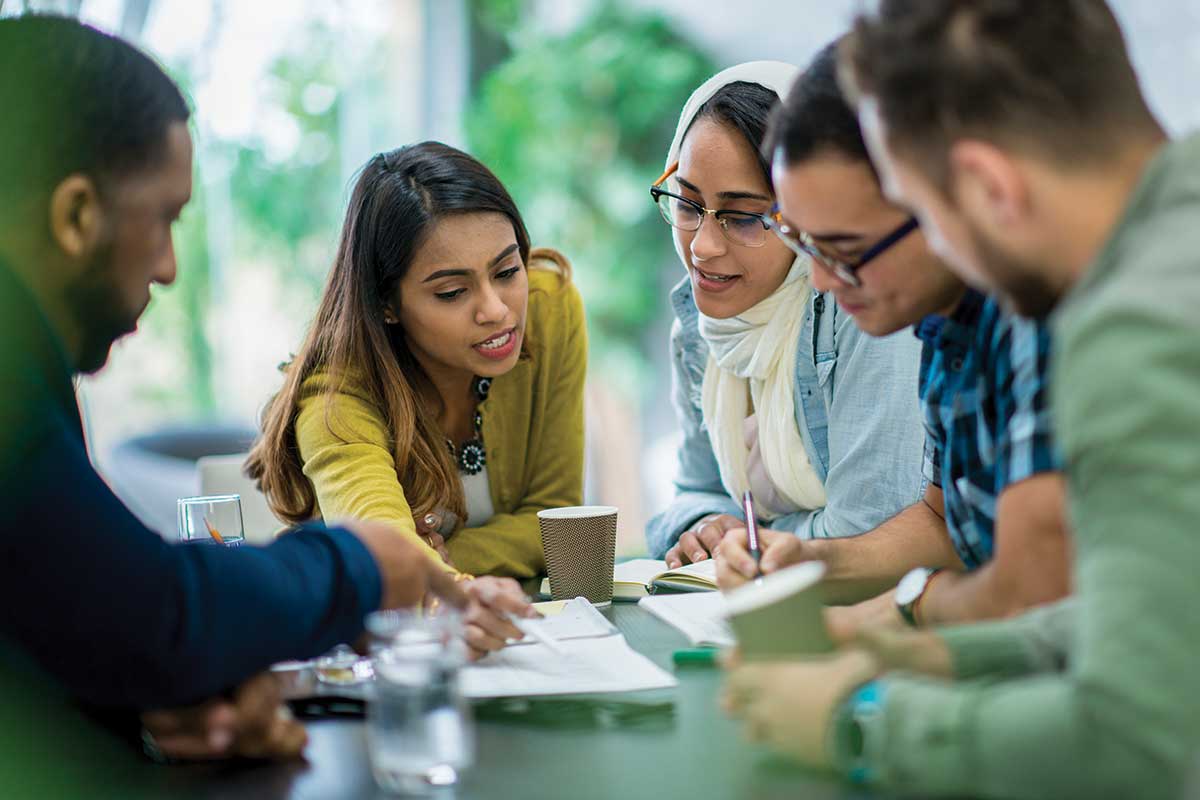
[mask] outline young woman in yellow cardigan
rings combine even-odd
[[[531,249],[527,230],[509,194],[487,167],[461,151],[430,141],[378,155],[366,164],[352,193],[338,254],[310,334],[288,369],[284,387],[265,410],[263,434],[246,465],[279,516],[294,523],[314,517],[382,520],[425,544],[427,555],[466,575],[534,576],[545,571],[536,511],[583,502],[583,396],[587,346],[583,308],[566,259],[552,249]]]

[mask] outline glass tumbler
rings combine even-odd
[[[366,734],[370,761],[375,780],[387,791],[408,794],[420,794],[457,783],[461,773],[474,763],[475,743],[470,708],[460,689],[460,671],[467,658],[460,616],[452,612],[431,615],[410,611],[382,611],[368,616],[367,629],[372,635],[373,684],[369,685]]]
[[[182,543],[224,546],[239,546],[245,542],[240,494],[183,498],[178,500],[178,529],[179,539]]]

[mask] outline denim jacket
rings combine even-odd
[[[925,486],[922,471],[924,429],[918,396],[920,344],[909,328],[884,338],[869,337],[838,307],[831,296],[814,291],[803,309],[802,345],[798,348],[794,394],[796,423],[811,463],[826,486],[827,504],[822,508],[794,513],[772,521],[771,529],[793,531],[803,538],[842,537],[863,534],[918,500]],[[700,392],[710,351],[700,335],[690,279],[686,278],[670,292],[676,319],[671,331],[672,401],[684,435],[675,479],[676,495],[671,504],[649,522],[646,535],[650,554],[659,559],[700,517],[719,512],[742,518],[740,504],[726,494],[702,416]]]

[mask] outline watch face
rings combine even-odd
[[[934,571],[927,568],[915,568],[905,575],[897,586],[895,593],[895,601],[898,606],[906,606],[912,603],[920,596],[923,591],[929,576]]]

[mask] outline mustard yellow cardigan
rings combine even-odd
[[[481,527],[460,529],[446,541],[454,568],[463,572],[524,578],[544,573],[545,564],[536,514],[541,509],[582,504],[584,426],[583,398],[587,352],[587,337],[582,302],[576,287],[555,272],[531,267],[529,274],[530,295],[522,355],[513,369],[493,381],[488,397],[480,405],[491,498],[496,514]],[[353,518],[386,522],[421,545],[431,559],[444,562],[420,539],[392,458],[392,438],[382,410],[349,382],[331,397],[328,418],[324,401],[325,375],[318,372],[305,381],[295,428],[305,474],[314,487],[321,515],[328,520]],[[327,419],[335,420],[337,434],[330,430]]]

